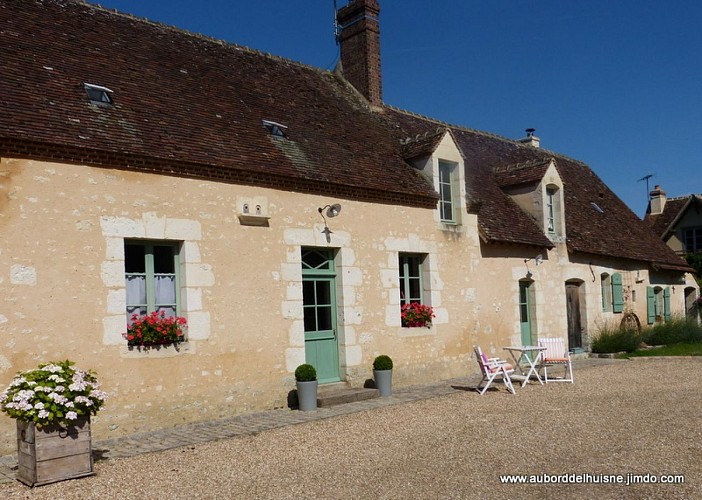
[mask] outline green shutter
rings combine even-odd
[[[647,323],[652,325],[655,321],[655,295],[653,287],[647,287]]]
[[[665,321],[670,321],[671,317],[670,296],[670,287],[666,287],[664,290],[664,317]]]
[[[613,308],[613,312],[618,313],[622,312],[624,304],[623,294],[622,277],[620,273],[616,273],[611,276],[612,292]]]

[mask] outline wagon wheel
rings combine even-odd
[[[621,321],[620,326],[624,329],[636,329],[637,332],[641,333],[641,324],[639,319],[636,314],[632,312],[627,312],[629,313],[625,313]]]

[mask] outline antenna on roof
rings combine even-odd
[[[333,22],[334,28],[334,37],[337,45],[339,45],[340,28],[337,19],[337,4],[336,0],[333,1],[334,7],[334,18]]]
[[[646,181],[646,195],[647,199],[651,199],[650,198],[649,179],[653,177],[655,175],[653,174],[648,174],[637,180],[637,182]]]

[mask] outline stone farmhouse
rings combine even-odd
[[[672,249],[680,256],[695,256],[699,260],[702,255],[702,195],[694,194],[672,198],[668,198],[665,191],[659,186],[655,186],[654,190],[650,192],[650,199],[644,219],[654,232],[658,236]],[[699,307],[695,301],[698,295],[693,289],[686,289],[685,300],[686,313],[691,316],[695,316],[699,311]]]
[[[35,367],[40,362],[70,358],[80,366],[96,370],[111,398],[93,422],[93,435],[103,439],[205,419],[286,406],[296,367],[305,361],[316,365],[320,383],[344,382],[359,388],[370,378],[373,358],[386,353],[394,359],[396,387],[477,373],[472,347],[503,356],[503,346],[534,343],[538,336],[561,336],[574,352],[587,352],[598,327],[610,322],[651,323],[685,311],[686,298],[700,293],[687,264],[657,237],[584,163],[541,148],[533,131],[517,141],[421,116],[383,104],[380,53],[379,6],[377,0],[354,0],[337,11],[341,60],[337,71],[330,72],[81,2],[68,0],[1,1],[0,7],[0,384],[7,385],[16,371]],[[124,336],[131,314],[154,311],[187,318],[187,341],[151,349],[129,348]],[[403,326],[400,307],[411,302],[432,306],[435,316],[428,327]],[[5,453],[14,447],[14,421],[0,418],[0,445]]]

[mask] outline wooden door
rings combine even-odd
[[[519,281],[519,303],[520,323],[521,341],[522,345],[527,346],[536,345],[536,340],[533,335],[534,331],[533,326],[533,290],[531,281]]]
[[[314,366],[317,372],[317,378],[320,383],[326,383],[339,381],[339,362],[336,318],[337,314],[335,293],[336,289],[336,276],[332,252],[325,249],[302,249],[303,303],[305,338],[305,348],[306,362]]]
[[[577,349],[582,348],[582,327],[581,318],[580,295],[580,285],[575,283],[566,283],[567,314],[568,332],[568,337],[569,349]]]

